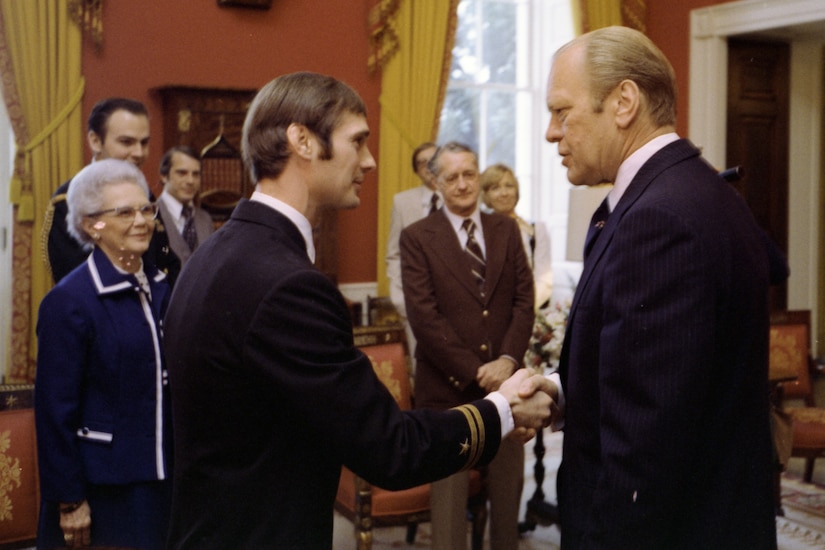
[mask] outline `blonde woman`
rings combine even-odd
[[[496,213],[511,217],[516,220],[520,229],[527,259],[534,275],[535,287],[535,306],[537,310],[546,306],[550,300],[552,288],[551,242],[546,226],[541,222],[528,222],[516,214],[515,209],[519,199],[519,183],[512,169],[503,164],[496,164],[487,168],[480,176],[480,182],[482,193],[482,200],[487,207]]]

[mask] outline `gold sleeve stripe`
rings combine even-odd
[[[55,208],[56,203],[66,200],[67,193],[63,193],[52,197],[47,207],[45,215],[44,224],[41,230],[40,240],[41,242],[41,252],[43,261],[50,275],[52,274],[52,270],[48,254],[48,238],[53,224]]]
[[[53,196],[50,200],[50,205],[54,205],[59,202],[66,201],[67,197],[67,193],[63,193]]]
[[[485,428],[480,411],[474,405],[462,405],[453,409],[463,413],[469,425],[470,436],[464,443],[459,445],[461,455],[467,453],[467,462],[462,469],[465,470],[473,468],[478,462],[482,456],[485,445]]]

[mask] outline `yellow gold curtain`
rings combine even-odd
[[[596,29],[613,25],[623,25],[646,33],[646,0],[572,0],[573,15],[577,34],[582,34]]]
[[[411,154],[419,143],[436,140],[441,108],[445,94],[455,32],[457,0],[383,0],[375,9],[375,13],[383,13],[383,18],[373,36],[380,31],[383,40],[377,56],[371,57],[382,70],[382,78],[378,181],[378,241],[377,259],[378,293],[386,296],[388,292],[385,259],[393,197],[397,192],[420,185],[411,168]]]
[[[11,355],[5,374],[8,383],[32,382],[34,378],[36,351],[35,328],[39,303],[53,284],[43,259],[45,253],[39,239],[49,198],[54,189],[82,167],[83,140],[81,110],[84,82],[81,72],[81,31],[72,21],[66,0],[0,0],[0,69],[2,73],[4,98],[14,130],[17,150],[14,174],[10,189],[10,201],[14,205],[13,248],[13,287]]]

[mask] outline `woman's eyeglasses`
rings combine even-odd
[[[107,214],[110,214],[117,218],[125,221],[129,221],[133,220],[138,212],[146,219],[156,219],[159,211],[159,207],[157,203],[149,203],[136,207],[129,206],[125,206],[104,210],[88,214],[89,217],[96,217]]]

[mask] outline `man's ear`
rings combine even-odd
[[[300,157],[308,160],[312,158],[313,149],[315,142],[311,133],[303,124],[291,123],[287,129],[287,137],[292,150]]]
[[[87,135],[87,141],[89,146],[93,153],[93,157],[95,158],[99,156],[103,149],[103,142],[98,134],[94,131],[90,130]]]
[[[624,129],[628,128],[637,117],[641,107],[641,94],[637,84],[631,80],[624,80],[619,84],[614,92],[617,93],[616,123],[620,128]]]

